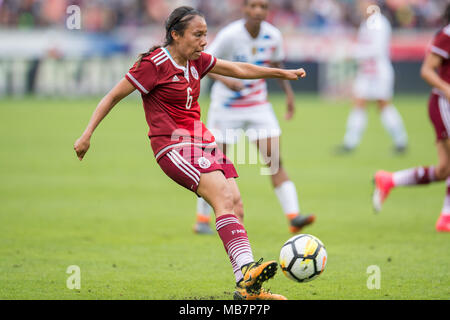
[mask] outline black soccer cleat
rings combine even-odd
[[[315,215],[310,214],[312,215],[298,215],[291,219],[289,228],[290,232],[295,234],[296,233],[300,232],[305,226],[312,224],[315,220]]]

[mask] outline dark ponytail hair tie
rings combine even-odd
[[[187,11],[173,21],[172,22],[168,27],[167,25],[166,31],[169,32],[170,32],[173,27],[181,21],[182,21],[183,18],[191,14],[196,14],[197,12],[197,10],[193,9],[193,8],[188,10]]]

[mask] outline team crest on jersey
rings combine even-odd
[[[206,158],[205,157],[201,157],[198,159],[198,163],[200,167],[200,168],[205,169],[209,168],[211,166],[211,162]]]
[[[197,71],[195,67],[193,66],[191,66],[190,70],[193,77],[197,80],[199,80],[199,76]]]

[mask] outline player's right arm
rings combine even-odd
[[[208,75],[212,80],[221,82],[227,87],[231,90],[236,91],[241,91],[243,88],[244,90],[244,85],[242,81],[227,77],[216,74],[210,73]]]
[[[116,104],[135,90],[135,88],[128,80],[124,78],[109,92],[104,96],[97,106],[86,128],[81,137],[76,140],[74,144],[74,149],[80,161],[81,161],[88,150],[90,146],[90,139],[94,131],[100,123]]]

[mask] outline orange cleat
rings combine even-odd
[[[450,232],[450,214],[441,214],[436,224],[436,230],[439,232]]]
[[[260,289],[259,292],[248,292],[245,287],[244,281],[242,280],[236,285],[236,289],[233,296],[234,300],[287,300],[287,298],[281,295],[272,293],[270,291],[263,288]]]
[[[372,200],[375,211],[378,212],[380,211],[384,202],[388,196],[391,190],[394,186],[393,178],[393,174],[390,172],[379,170],[381,171],[377,171],[374,177],[375,191],[374,189]]]
[[[243,276],[244,274],[243,282],[247,291],[251,293],[259,293],[262,283],[272,278],[276,274],[278,263],[275,261],[262,262],[263,260],[262,258],[257,262],[253,262],[243,266],[241,269]]]

